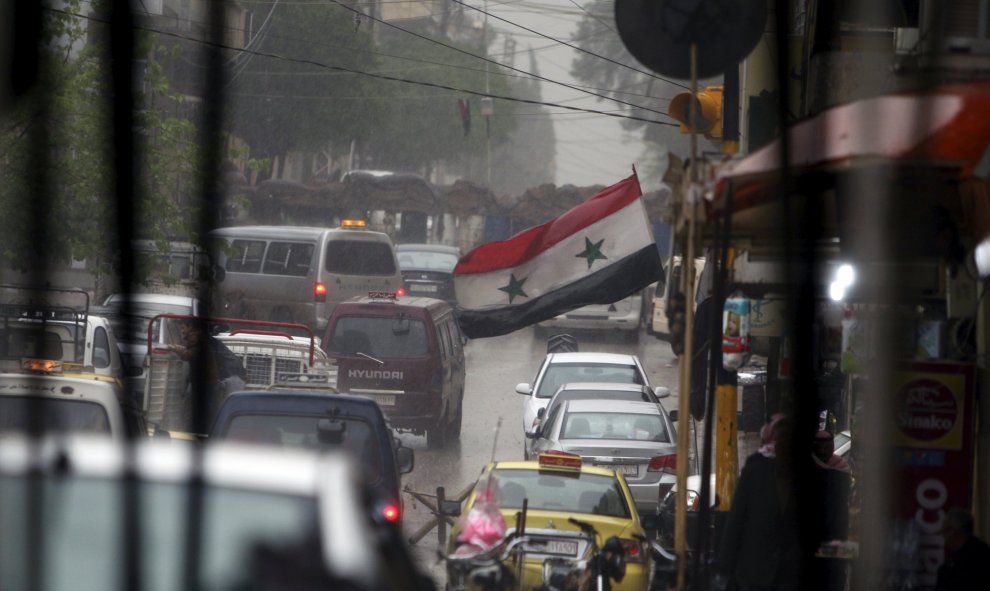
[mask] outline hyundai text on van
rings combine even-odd
[[[386,293],[354,299],[337,305],[327,325],[322,344],[329,357],[336,360],[338,368],[337,387],[340,392],[368,396],[378,403],[396,430],[426,435],[428,448],[439,448],[460,435],[465,377],[465,362],[462,337],[452,307],[444,301],[432,298],[395,298]]]

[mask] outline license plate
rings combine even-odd
[[[598,464],[602,467],[609,468],[617,472],[619,472],[628,477],[634,477],[638,476],[638,470],[639,466],[635,464]]]
[[[438,286],[434,285],[411,285],[410,288],[411,291],[422,292],[436,293],[438,290]]]
[[[372,399],[380,406],[395,406],[395,395],[365,395]]]
[[[578,549],[578,545],[576,541],[557,540],[547,540],[543,541],[534,541],[526,544],[526,551],[535,553],[560,555],[569,556],[576,556]]]

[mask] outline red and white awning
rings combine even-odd
[[[975,82],[941,86],[931,89],[868,98],[834,107],[792,126],[788,131],[791,173],[797,176],[810,171],[839,170],[872,162],[939,168],[961,179],[986,175],[990,159],[990,82]],[[716,181],[716,202],[720,200],[731,183],[733,208],[736,212],[775,201],[778,197],[775,185],[782,161],[780,139],[737,161],[726,164],[719,172]],[[720,208],[717,202],[708,212],[713,215]]]

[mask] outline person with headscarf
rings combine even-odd
[[[774,414],[761,430],[761,444],[759,450],[748,457],[738,479],[736,490],[723,529],[717,558],[719,577],[723,582],[734,581],[740,591],[783,591],[797,588],[802,556],[789,453],[792,421],[784,414]]]

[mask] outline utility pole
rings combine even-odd
[[[481,109],[482,113],[485,118],[486,132],[486,166],[487,188],[491,192],[491,162],[490,119],[493,112],[493,101],[490,95],[490,61],[485,61],[485,88],[486,96],[481,99]],[[483,50],[486,57],[489,40],[488,37],[488,2],[485,0],[484,7],[483,34],[482,33],[483,46]]]

